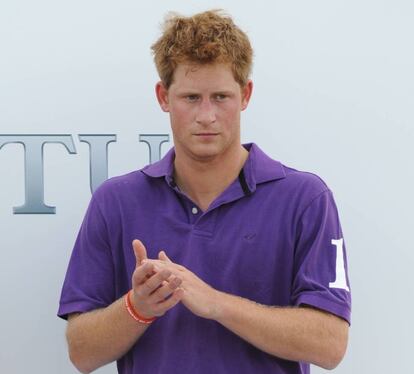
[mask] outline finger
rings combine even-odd
[[[180,302],[184,295],[184,290],[180,288],[178,288],[172,293],[171,297],[160,303],[156,304],[154,308],[154,312],[155,316],[159,317],[165,314],[168,310],[172,308]]]
[[[140,263],[144,264],[145,263],[149,263],[154,264],[155,268],[159,270],[165,268],[166,264],[165,261],[164,261],[157,259],[145,259]]]
[[[158,257],[160,260],[165,261],[172,263],[172,262],[168,256],[167,256],[166,252],[162,250],[162,251],[159,252]]]
[[[136,260],[136,266],[139,266],[144,259],[147,259],[147,254],[146,249],[142,242],[140,240],[136,239],[132,241],[132,244]]]
[[[172,273],[169,278],[166,280],[162,281],[162,282],[158,288],[158,289],[166,285],[168,285],[168,283],[172,281],[175,277]]]
[[[171,275],[170,271],[164,269],[161,272],[157,273],[143,283],[140,288],[139,293],[141,297],[147,297],[153,292],[161,285],[163,281],[167,280]]]
[[[153,264],[149,263],[147,263],[143,265],[136,268],[133,274],[132,279],[132,284],[134,288],[142,284],[148,279],[155,274],[154,272],[154,268]]]
[[[142,264],[146,263],[150,263],[154,265],[154,272],[159,272],[165,269],[169,270],[173,275],[179,276],[186,270],[183,266],[176,264],[170,260],[169,261],[169,262],[161,260],[145,259],[147,260],[143,260]]]
[[[176,289],[181,285],[182,281],[180,278],[175,277],[170,281],[166,283],[164,281],[162,286],[160,287],[154,292],[150,295],[148,299],[148,303],[158,303],[163,301],[171,295],[174,291]]]

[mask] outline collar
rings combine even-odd
[[[284,178],[286,176],[283,165],[278,161],[272,159],[266,154],[254,143],[242,144],[249,151],[249,155],[243,167],[243,173],[247,186],[251,194],[255,190],[257,185],[263,183]]]
[[[283,165],[278,161],[272,159],[268,156],[254,143],[248,143],[242,145],[249,151],[249,155],[243,167],[244,178],[250,191],[252,192],[256,189],[256,185],[270,181],[284,178],[286,176]],[[173,176],[175,153],[174,147],[173,146],[161,160],[145,167],[141,171],[148,176],[154,178],[165,177],[169,182],[172,180]]]
[[[165,176],[172,177],[173,175],[174,167],[175,151],[173,146],[161,160],[149,165],[145,166],[141,171],[150,177],[156,178]]]

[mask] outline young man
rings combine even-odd
[[[156,94],[162,110],[169,113],[175,147],[160,161],[135,172],[108,180],[94,193],[76,242],[62,291],[59,316],[69,319],[67,335],[71,360],[80,371],[88,372],[117,359],[119,373],[309,373],[309,362],[331,370],[340,362],[346,349],[350,312],[350,301],[343,239],[337,211],[331,191],[322,180],[313,174],[297,171],[269,158],[254,144],[242,145],[240,141],[240,114],[248,105],[253,86],[249,76],[252,60],[252,51],[247,36],[226,16],[211,10],[188,18],[175,16],[167,20],[163,34],[153,47],[156,64],[161,80],[156,86]]]

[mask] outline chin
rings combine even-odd
[[[192,148],[190,151],[194,158],[198,159],[199,160],[205,160],[207,161],[213,159],[219,155],[221,154],[220,149],[219,147],[209,144],[211,145],[200,145]]]

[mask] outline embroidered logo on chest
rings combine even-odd
[[[243,234],[243,239],[247,241],[251,241],[256,237],[256,233],[249,233],[244,235]]]

